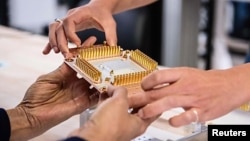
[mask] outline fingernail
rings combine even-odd
[[[117,46],[117,44],[113,41],[112,40],[107,42],[109,46]]]
[[[141,118],[144,118],[144,115],[143,110],[139,110],[138,112],[138,116]]]
[[[56,54],[59,50],[58,47],[54,46],[53,49]]]
[[[118,45],[114,43],[110,43],[110,46],[116,46]]]
[[[64,58],[69,59],[69,56],[67,52],[63,52],[65,53],[62,53],[64,57]]]
[[[72,59],[73,58],[72,54],[68,52],[63,52],[65,53],[62,53],[65,59]]]

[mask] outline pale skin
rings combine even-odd
[[[77,46],[83,46],[79,38],[76,33],[78,31],[82,31],[86,29],[95,28],[99,30],[104,32],[106,40],[109,45],[116,45],[117,43],[116,23],[112,15],[118,13],[128,10],[143,6],[152,3],[157,0],[109,0],[108,2],[105,0],[91,0],[88,4],[69,10],[66,16],[61,20],[64,22],[54,22],[50,24],[49,29],[49,42],[46,46],[43,51],[44,54],[48,54],[52,49],[56,53],[61,52],[64,56],[66,58],[70,57],[68,46],[68,41],[72,42]],[[94,38],[90,38],[90,42],[93,42]]]
[[[161,70],[154,72],[144,79],[141,84],[144,92],[127,98],[126,91],[121,87],[108,93],[115,94],[113,97],[107,100],[98,108],[96,112],[85,125],[70,134],[70,136],[79,136],[93,141],[98,140],[122,141],[130,140],[144,132],[150,123],[161,113],[172,108],[181,107],[185,109],[183,113],[170,119],[170,124],[177,127],[188,124],[196,120],[192,108],[198,112],[199,122],[211,120],[224,115],[237,108],[250,100],[250,64],[244,64],[225,70],[212,70],[206,71],[193,68],[177,68]],[[78,79],[73,71],[66,65],[62,63],[62,66],[53,72],[39,77],[35,83],[28,89],[23,100],[17,107],[7,110],[11,124],[11,140],[26,140],[39,135],[56,125],[72,116],[80,113],[98,102],[97,91],[89,89],[89,85],[86,81]],[[66,16],[62,23],[56,22],[51,23],[49,31],[49,42],[42,53],[47,54],[53,49],[56,54],[60,52],[67,58],[69,53],[68,46],[68,41],[72,42],[77,46],[89,45],[97,39],[91,37],[82,45],[80,39],[76,36],[75,32],[91,28],[95,28],[105,32],[106,39],[109,45],[116,45],[117,41],[116,28],[116,24],[112,15],[120,12],[139,7],[155,2],[155,0],[111,0],[108,2],[105,0],[92,0],[89,4],[70,10]],[[127,112],[129,107],[142,107],[138,114],[132,115]],[[112,125],[114,130],[110,130],[110,122],[106,121],[112,121]],[[164,84],[168,86],[155,88],[155,87]],[[96,137],[96,132],[100,133]]]
[[[137,95],[132,95],[130,98],[131,106],[138,107],[138,106],[147,105],[138,111],[140,117],[144,119],[157,115],[172,108],[181,107],[185,109],[185,111],[179,115],[175,116],[170,119],[170,124],[177,127],[189,124],[195,121],[196,117],[192,110],[193,108],[197,111],[199,118],[199,122],[209,121],[222,116],[241,106],[241,105],[250,101],[250,64],[244,64],[225,70],[208,70],[208,71],[185,67],[160,70],[154,72],[145,78],[143,80],[141,85],[145,92]],[[170,84],[162,87],[155,89],[156,86],[162,85],[163,84]]]
[[[152,118],[142,119],[136,114],[132,114],[128,113],[129,105],[129,100],[127,94],[127,90],[123,87],[117,87],[119,88],[112,87],[108,87],[108,93],[110,97],[100,104],[96,110],[90,118],[90,120],[78,129],[72,132],[69,136],[75,136],[83,138],[87,140],[94,141],[99,141],[103,140],[110,141],[130,141],[134,138],[144,133],[147,128],[158,116],[150,117]]]
[[[142,82],[142,87],[145,92],[131,97],[131,106],[140,107],[144,107],[139,111],[139,115],[144,119],[161,113],[172,108],[179,107],[183,107],[186,111],[180,115],[170,119],[170,123],[174,126],[180,126],[188,124],[197,120],[194,114],[193,110],[197,111],[200,122],[211,120],[224,115],[250,100],[249,83],[249,76],[250,66],[248,63],[225,70],[212,70],[206,71],[193,68],[176,68],[165,70],[161,70],[153,73],[147,77]],[[92,0],[89,4],[72,10],[63,19],[63,23],[54,22],[50,26],[50,41],[44,50],[43,54],[48,54],[52,48],[57,53],[61,52],[67,57],[68,52],[67,41],[69,40],[81,47],[80,40],[74,32],[90,28],[96,28],[104,32],[107,40],[108,44],[113,45],[117,44],[116,29],[116,25],[112,16],[114,14],[149,4],[155,2],[155,0],[129,0],[125,1],[119,0],[111,0],[108,4],[106,0]],[[152,89],[157,86],[162,84],[171,84],[169,86],[157,89]]]

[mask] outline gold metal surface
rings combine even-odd
[[[105,46],[94,46],[86,48],[80,49],[79,50],[79,58],[89,60],[104,58],[107,58],[116,56],[120,56],[121,52],[121,50],[119,46],[109,46],[103,45]]]
[[[240,109],[247,112],[250,112],[250,102],[248,103],[246,103],[240,106]]]
[[[148,56],[141,52],[140,50],[136,49],[135,51],[131,51],[131,59],[132,59],[138,63],[143,67],[147,69],[148,70],[153,70],[157,68],[158,64],[157,62],[152,59]]]
[[[105,43],[102,45],[94,45],[86,47],[80,47],[69,49],[72,54],[73,58],[67,59],[65,61],[69,66],[77,72],[90,83],[93,87],[97,88],[100,92],[106,91],[107,85],[111,84],[117,86],[124,86],[131,90],[132,89],[136,89],[136,90],[140,89],[140,83],[143,78],[155,70],[157,70],[158,63],[142,52],[138,49],[134,50],[124,50],[119,46],[110,46]]]
[[[84,59],[76,58],[76,65],[84,72],[94,80],[94,82],[99,83],[100,78],[101,76],[101,72],[97,70],[97,69]]]

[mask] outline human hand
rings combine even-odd
[[[49,42],[46,46],[43,51],[44,54],[47,54],[53,49],[55,53],[57,53],[61,52],[64,56],[66,59],[68,56],[68,51],[69,53],[68,45],[68,41],[72,42],[73,43],[78,47],[84,45],[81,45],[81,41],[77,35],[76,32],[92,28],[95,28],[105,33],[106,40],[109,45],[117,45],[116,23],[112,15],[112,13],[110,9],[106,8],[102,2],[91,2],[87,4],[70,10],[69,10],[66,16],[62,20],[62,22],[54,22],[49,25]],[[92,38],[88,39],[86,40],[95,40]]]
[[[29,87],[22,101],[18,106],[13,109],[7,110],[7,112],[10,118],[11,126],[11,140],[17,140],[19,141],[26,140],[41,134],[50,128],[69,118],[74,115],[78,114],[82,112],[86,109],[94,105],[98,102],[98,92],[94,89],[89,89],[89,84],[85,80],[77,78],[76,73],[70,67],[63,63],[59,68],[52,72],[41,76]]]
[[[170,109],[178,107],[182,107],[186,111],[179,115],[171,117],[169,121],[172,126],[179,126],[186,125],[192,122],[198,121],[199,122],[203,122],[217,118],[228,113],[242,104],[250,100],[248,89],[250,83],[245,79],[250,77],[247,71],[249,72],[249,67],[241,68],[240,67],[232,69],[224,70],[210,70],[208,71],[191,68],[182,67],[182,68],[167,69],[156,71],[144,78],[141,85],[145,92],[137,95],[131,95],[130,99],[133,106],[144,106],[139,112],[140,117],[145,119],[159,114]],[[240,68],[241,70],[245,69],[245,72],[239,72]],[[198,113],[196,117],[195,111]]]
[[[96,110],[87,122],[78,129],[71,133],[70,136],[77,136],[83,138],[87,140],[96,141],[104,140],[111,141],[129,141],[143,133],[151,122],[155,120],[158,117],[154,117],[143,120],[135,114],[128,113],[129,107],[129,103],[127,95],[127,90],[122,87],[117,88],[113,87],[108,87],[108,94],[113,96],[107,99],[102,103],[98,106]]]

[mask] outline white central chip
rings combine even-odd
[[[133,62],[129,59],[122,58],[122,60],[120,57],[117,57],[113,58],[108,58],[104,59],[96,60],[89,61],[89,64],[90,63],[101,72],[110,74],[111,72],[115,75],[125,74],[130,73],[143,71],[144,69],[140,66],[137,64]]]

